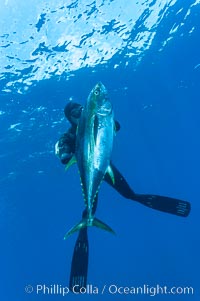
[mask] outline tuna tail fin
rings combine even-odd
[[[77,224],[73,227],[65,234],[64,238],[65,240],[74,233],[86,227],[93,226],[100,228],[114,234],[116,233],[112,230],[112,228],[108,226],[108,225],[96,218],[88,219],[84,218],[86,219],[83,219]]]
[[[113,234],[115,234],[115,233],[112,229],[111,227],[110,227],[106,224],[100,220],[96,218],[94,218],[92,224],[92,226],[95,226],[109,232]]]
[[[86,227],[87,227],[86,219],[85,221],[84,219],[82,220],[77,224],[70,229],[65,235],[64,238],[65,240],[74,233]]]

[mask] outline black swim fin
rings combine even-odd
[[[71,270],[69,283],[69,287],[72,292],[73,292],[73,287],[76,291],[75,285],[79,286],[79,288],[82,287],[86,287],[87,283],[88,264],[89,250],[89,246],[87,234],[87,228],[82,228],[84,229],[81,229],[75,245],[74,250],[71,266]]]
[[[179,216],[186,217],[190,214],[191,206],[189,202],[180,200],[178,199],[156,195],[140,194],[134,194],[133,199],[134,200],[146,206],[156,210],[173,214]]]
[[[86,228],[82,228],[79,232],[79,233],[74,249],[71,265],[71,269],[69,283],[69,287],[72,292],[73,292],[73,288],[76,284],[80,287],[85,287],[86,289],[87,281],[88,267],[89,249],[89,245],[87,231],[87,226]],[[93,207],[93,213],[94,215],[97,207],[98,199],[98,195],[97,193]],[[82,219],[86,219],[87,217],[87,210],[85,209],[82,214]]]

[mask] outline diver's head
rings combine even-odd
[[[81,114],[82,108],[82,106],[80,104],[72,102],[69,102],[65,107],[64,112],[65,116],[69,121],[72,125],[77,125]]]

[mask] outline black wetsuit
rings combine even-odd
[[[104,180],[116,190],[123,196],[128,199],[138,202],[146,206],[156,210],[173,214],[179,216],[185,217],[189,215],[190,209],[190,203],[182,200],[157,195],[143,194],[136,194],[129,185],[125,179],[117,169],[111,162],[112,169],[114,174],[115,183],[113,183],[110,177],[106,173]],[[57,143],[56,152],[60,159],[63,164],[67,164],[74,154],[75,153],[76,133],[76,129],[80,115],[83,107],[79,104],[70,102],[65,108],[64,112],[66,117],[70,122],[71,126],[65,134],[63,134]],[[82,286],[86,286],[87,280],[88,258],[89,251],[89,247],[87,235],[87,227],[79,231],[79,235],[76,242],[73,255],[72,262],[70,278],[70,288],[77,284]],[[116,130],[120,129],[119,123],[115,120],[116,126]],[[93,209],[94,214],[96,210],[97,200]],[[84,209],[83,216],[87,213]]]

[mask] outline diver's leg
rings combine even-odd
[[[110,164],[113,171],[114,177],[114,184],[111,178],[108,174],[107,172],[105,175],[104,180],[116,190],[123,196],[128,199],[133,199],[135,195],[134,191],[131,188],[123,176],[113,164],[112,163]]]
[[[105,176],[105,181],[118,191],[120,194],[126,198],[136,201],[144,205],[153,209],[172,214],[185,217],[189,215],[191,207],[189,202],[180,200],[178,199],[156,195],[144,194],[136,194],[131,188],[125,179],[113,164],[111,162],[111,165],[114,175],[115,182],[113,183],[109,175],[107,173]]]
[[[87,231],[87,227],[80,230],[79,233],[78,237],[75,244],[72,260],[71,265],[71,270],[70,274],[69,287],[72,292],[73,290],[73,286],[78,285],[81,287],[86,287],[87,283],[88,264],[89,254],[89,245]],[[97,195],[94,202],[93,209],[93,214],[94,216],[97,207],[98,197],[98,195]],[[87,210],[85,209],[82,214],[83,219],[87,217]]]

